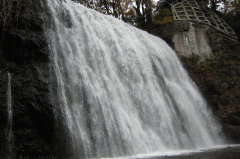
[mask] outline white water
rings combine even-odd
[[[203,98],[197,88],[181,65],[174,51],[161,39],[122,22],[110,16],[103,15],[93,10],[88,9],[81,5],[68,0],[62,1],[52,0],[48,0],[49,11],[47,17],[45,15],[46,27],[46,34],[48,37],[49,47],[52,52],[52,59],[55,66],[55,70],[58,81],[58,88],[62,111],[65,116],[67,125],[71,135],[75,155],[80,158],[105,157],[115,157],[185,149],[190,149],[211,147],[221,143],[222,139],[219,135],[220,128],[216,123]]]
[[[160,158],[164,158],[168,156],[171,157],[178,156],[185,156],[182,158],[196,158],[196,156],[190,156],[194,154],[199,154],[202,152],[210,152],[210,153],[218,150],[222,150],[218,152],[220,152],[223,151],[228,148],[239,148],[240,145],[238,144],[231,145],[227,144],[229,145],[220,145],[214,146],[210,148],[203,148],[188,150],[179,150],[166,152],[162,152],[158,153],[159,152],[147,154],[141,154],[134,156],[129,157],[125,157],[115,158],[118,159],[153,159],[156,157]],[[235,156],[236,155],[232,155],[230,151],[229,156],[225,156],[227,155],[223,153],[223,155],[226,155],[221,157],[223,158],[234,158]],[[219,158],[219,156],[217,157],[213,156],[209,154],[208,154],[204,156],[206,157],[204,158],[210,158],[208,157],[215,158]],[[197,156],[199,159],[204,157],[202,156]],[[108,159],[106,158],[101,158],[104,159]],[[226,151],[225,153],[227,153]],[[182,157],[178,157],[180,158]]]
[[[13,113],[12,104],[12,100],[11,85],[11,75],[12,74],[8,73],[8,79],[7,94],[7,108],[8,116],[7,131],[7,149],[8,153],[11,153],[13,148],[13,136],[12,127],[13,123],[12,119]]]

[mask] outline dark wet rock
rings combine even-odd
[[[190,58],[180,57],[185,67],[189,72],[190,75],[197,84],[198,85],[213,111],[219,118],[223,126],[223,131],[228,139],[232,142],[236,143],[240,143],[240,81],[240,72],[239,68],[240,64],[239,60],[240,58],[240,52],[239,54],[240,47],[238,42],[232,42],[226,39],[218,42],[222,44],[217,46],[214,50],[212,59],[204,62],[199,62],[197,58]]]
[[[68,155],[71,148],[68,144],[69,142],[68,135],[66,132],[65,126],[61,119],[61,115],[57,109],[58,103],[56,92],[56,86],[57,82],[55,77],[52,72],[53,68],[50,62],[51,61],[45,36],[43,30],[43,21],[41,17],[41,13],[44,9],[44,5],[45,1],[33,0],[13,0],[9,1],[0,1],[0,9],[3,9],[3,5],[10,7],[0,13],[3,18],[1,19],[0,24],[0,90],[0,156],[3,157],[5,156],[34,158],[43,158],[56,157],[61,158]],[[9,131],[8,110],[8,97],[7,92],[9,81],[9,73],[11,76],[11,87],[12,109],[13,113],[12,118],[12,129],[13,137],[11,145],[11,151],[9,151],[8,135]]]

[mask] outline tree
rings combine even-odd
[[[238,0],[222,0],[223,5],[223,9],[221,11],[222,13],[227,14],[229,12],[234,12],[234,13],[239,11],[240,9],[240,1]]]
[[[75,2],[79,2],[84,5],[88,7],[92,8],[102,13],[114,16],[116,18],[118,18],[126,22],[132,23],[132,24],[140,27],[143,28],[147,25],[151,25],[153,22],[153,9],[154,5],[153,4],[153,0],[74,0]]]
[[[238,37],[239,39],[240,37],[240,0],[226,0],[224,3],[224,10],[222,11],[223,13],[223,18],[230,26],[234,30]]]
[[[146,27],[146,25],[151,25],[153,22],[153,7],[154,9],[153,1],[151,0],[135,0],[135,5],[133,7],[136,13],[136,22],[137,26],[141,27],[142,28]]]
[[[166,0],[164,1],[158,1],[156,8],[156,10],[154,12],[154,21],[156,24],[160,24],[161,25],[173,22],[173,17],[171,7],[173,5],[174,1],[170,0]]]
[[[219,6],[219,4],[223,1],[219,0],[210,0],[210,7],[213,12],[216,12]]]
[[[153,22],[153,14],[152,13],[153,9],[151,8],[153,8],[153,4],[152,0],[144,0],[145,10],[145,15],[146,21],[148,24],[152,24]]]

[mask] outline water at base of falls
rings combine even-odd
[[[182,66],[173,50],[161,39],[138,29],[110,16],[103,15],[95,11],[73,2],[69,0],[62,1],[54,0],[48,0],[48,15],[44,16],[46,27],[45,31],[48,38],[49,46],[52,53],[52,57],[58,82],[58,93],[61,100],[60,106],[66,120],[67,125],[71,135],[75,154],[81,158],[115,157],[174,150],[210,147],[222,143],[219,127],[198,90]]]
[[[117,159],[217,159],[219,158],[224,159],[231,158],[231,159],[235,158],[239,158],[240,149],[240,145],[239,144],[235,144],[233,145],[223,145],[215,146],[210,148],[204,149],[205,148],[200,149],[188,150],[179,150],[167,152],[156,153],[139,155],[126,157],[114,158]],[[106,158],[100,158],[103,159],[108,159]]]

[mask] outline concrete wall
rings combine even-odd
[[[175,32],[174,36],[173,34],[173,39],[174,47],[177,53],[178,54],[186,57],[190,57],[194,55],[198,55],[200,57],[200,61],[204,61],[206,58],[210,58],[212,54],[212,51],[209,45],[208,39],[206,33],[208,27],[206,26],[203,27],[199,25],[196,25],[192,22],[190,22],[189,25],[189,30],[185,31]]]

